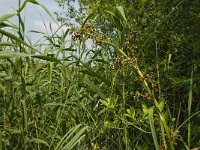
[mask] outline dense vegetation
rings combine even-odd
[[[77,1],[63,0],[57,0],[58,5],[63,8],[62,14],[55,12],[61,27],[66,25],[69,29],[63,32],[54,32],[50,35],[45,35],[41,32],[31,31],[45,36],[39,41],[32,43],[25,34],[25,25],[21,16],[27,3],[32,3],[41,7],[52,17],[51,12],[43,5],[34,0],[26,0],[22,2],[19,0],[19,7],[14,14],[7,14],[0,16],[0,139],[0,149],[78,149],[98,150],[111,149],[130,150],[134,149],[139,150],[154,149],[158,150],[177,149],[192,149],[200,146],[200,93],[200,59],[200,29],[200,2],[196,0],[167,0],[163,1],[145,0],[81,0]],[[8,21],[12,17],[18,17],[18,23],[14,24]],[[69,21],[73,18],[79,25],[75,26]],[[80,5],[75,7],[74,3]]]

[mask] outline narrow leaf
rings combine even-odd
[[[161,113],[159,113],[160,118],[163,126],[164,126],[167,136],[168,137],[171,149],[172,150],[174,150],[174,148],[172,140],[170,136],[169,129],[168,127],[165,119]]]
[[[2,16],[0,16],[0,23],[1,23],[16,15],[17,14],[6,14]]]
[[[188,118],[191,114],[192,101],[193,93],[193,70],[192,68],[190,82],[189,90],[188,105]],[[191,123],[189,118],[188,123],[188,148],[190,148],[191,144]]]
[[[119,16],[117,17],[123,18],[124,21],[126,21],[125,13],[123,7],[122,6],[118,6],[116,7],[117,13]]]
[[[36,138],[31,139],[29,142],[31,142],[39,144],[43,144],[49,147],[49,145],[45,140]]]
[[[33,55],[23,53],[8,51],[0,51],[0,58],[11,58],[24,57],[28,57]]]
[[[8,32],[1,29],[0,28],[0,33],[18,42],[32,49],[33,49],[38,52],[40,53],[42,52],[40,52],[33,47],[22,40],[16,36]]]
[[[102,93],[104,92],[101,91],[101,89],[99,89],[96,85],[92,83],[89,79],[85,78],[84,81],[86,84],[90,86],[92,90],[93,90],[99,94],[99,97],[100,95],[102,99],[106,99],[106,95]]]
[[[35,55],[31,57],[36,58],[49,61],[54,62],[61,64],[62,64],[61,61],[56,58],[48,56],[39,55]]]
[[[159,150],[159,147],[157,138],[154,124],[153,113],[153,108],[151,108],[150,107],[148,116],[149,118],[150,126],[152,135],[154,142],[154,143],[156,150]]]
[[[0,42],[0,46],[17,46],[15,44],[8,42]]]
[[[67,144],[63,149],[64,150],[70,150],[85,136],[81,136],[85,131],[88,127],[85,127],[83,128],[77,133],[75,135]]]
[[[56,150],[60,149],[62,146],[62,144],[63,146],[65,142],[76,132],[81,125],[82,124],[79,124],[77,125],[68,131],[60,141],[57,145],[55,149]]]

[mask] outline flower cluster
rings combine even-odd
[[[74,27],[72,28],[70,34],[72,35],[72,39],[74,40],[84,38],[87,40],[88,39],[94,39],[95,41],[95,45],[92,47],[96,47],[98,44],[99,46],[102,45],[104,43],[111,43],[112,41],[112,39],[108,37],[104,34],[101,32],[97,32],[96,28],[88,24],[86,24],[82,25],[80,28]]]
[[[126,59],[122,56],[116,55],[118,56],[114,56],[112,59],[113,64],[112,67],[113,68],[123,67],[129,65],[133,65],[137,63],[135,58],[126,58]]]
[[[138,99],[138,98],[142,97],[147,99],[150,100],[153,98],[153,94],[157,92],[158,90],[158,81],[153,80],[153,78],[150,74],[146,74],[142,79],[140,76],[139,80],[143,82],[146,81],[149,86],[150,89],[151,87],[151,92],[147,92],[143,94],[138,91],[135,92],[134,99]]]

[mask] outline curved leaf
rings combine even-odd
[[[31,139],[29,142],[31,142],[39,144],[43,144],[49,147],[49,145],[45,140],[36,138]]]
[[[0,32],[1,34],[6,36],[20,43],[21,44],[22,44],[32,49],[33,49],[38,52],[41,53],[41,52],[37,50],[33,47],[22,40],[16,36],[8,32],[1,29],[0,28]]]
[[[24,57],[28,57],[33,56],[31,54],[19,53],[19,52],[5,51],[0,51],[0,58],[11,58]]]
[[[36,58],[49,61],[54,62],[61,64],[62,64],[61,61],[56,58],[48,56],[39,55],[35,55],[31,57]]]
[[[0,16],[0,23],[1,23],[16,15],[17,14],[6,14],[2,16]]]

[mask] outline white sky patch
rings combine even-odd
[[[38,35],[29,32],[30,30],[34,30],[51,33],[50,30],[49,26],[49,22],[54,22],[53,21],[53,20],[47,13],[43,8],[38,5],[35,5],[31,3],[27,3],[27,4],[21,15],[23,20],[25,17],[25,33],[30,37],[33,42],[36,41],[42,37],[42,35],[36,34]],[[18,8],[18,0],[0,0],[0,16],[3,15],[12,13],[16,13],[16,11]],[[54,12],[58,12],[63,10],[56,4],[55,0],[35,0],[45,6],[51,13],[54,17],[55,19]],[[17,17],[14,17],[9,20],[13,23],[13,24],[18,25],[18,21]],[[51,23],[53,31],[57,30],[56,23]],[[45,23],[48,27],[46,30],[45,27],[42,22],[43,19]],[[21,5],[23,4],[24,0],[21,0]]]
[[[40,20],[35,20],[37,21],[33,21],[33,25],[35,26],[37,30],[48,34],[48,35],[53,34],[57,31],[58,31],[57,34],[60,34],[68,29],[66,26],[62,26],[55,23],[49,22],[48,21],[44,22]]]

